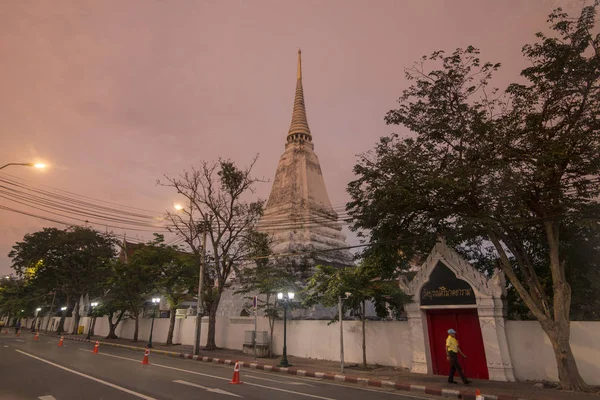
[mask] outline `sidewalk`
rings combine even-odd
[[[475,389],[479,389],[486,400],[600,400],[600,395],[561,391],[556,389],[535,387],[533,382],[522,382],[512,383],[483,380],[475,380],[468,387],[462,384],[454,385],[448,384],[445,377],[410,373],[405,369],[372,365],[369,371],[360,370],[356,364],[346,364],[345,374],[340,374],[340,366],[339,362],[310,359],[288,356],[288,360],[293,367],[287,368],[278,367],[280,358],[254,358],[236,350],[222,349],[211,351],[201,351],[200,357],[192,356],[193,348],[187,345],[175,345],[169,346],[159,343],[153,343],[153,352],[174,357],[194,359],[200,361],[234,365],[236,360],[242,362],[242,367],[303,376],[315,377],[320,379],[391,388],[400,390],[446,396],[452,398],[475,399]],[[145,349],[146,342],[140,341],[135,343],[127,339],[107,339],[100,337],[92,337],[92,342],[98,341],[102,344],[128,348],[141,351]],[[65,339],[86,341],[84,335],[73,336],[65,335]]]

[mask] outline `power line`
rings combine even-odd
[[[67,226],[71,226],[75,225],[71,222],[67,222],[63,220],[56,219],[43,216],[12,208],[0,205],[0,209],[3,210],[13,212],[24,215],[29,216],[43,220],[60,224]],[[148,232],[150,231],[139,229],[130,228],[126,228],[119,226],[110,225],[102,224],[94,224],[97,225],[104,226],[113,228],[118,229],[127,230],[131,230],[144,232]],[[80,222],[85,223],[91,223],[90,221],[73,218],[70,218]]]
[[[143,209],[120,204],[94,198],[67,191],[42,184],[39,184],[39,186],[47,188],[51,190],[68,194],[78,197],[99,202],[116,206],[129,209],[140,211],[148,212],[155,215],[155,212],[151,210]],[[21,178],[14,175],[9,174],[3,171],[0,175],[5,175],[17,180],[24,182],[29,182]]]
[[[130,225],[133,227],[118,226],[118,229],[144,231],[149,231],[140,228],[148,228],[152,230],[163,229],[163,232],[167,232],[169,228],[177,230],[176,224],[164,224],[164,218],[112,208],[71,197],[29,187],[28,185],[6,179],[0,179],[1,182],[18,187],[17,189],[4,186],[0,186],[6,190],[0,192],[5,195],[1,197],[14,202],[55,215],[75,220],[108,227],[106,223],[88,219],[84,220],[67,215],[55,212],[59,211],[89,218],[91,217],[110,222]],[[333,215],[327,210],[315,210],[319,214],[290,215],[283,214],[279,216],[271,217],[261,221],[260,225],[264,230],[272,232],[301,229],[307,229],[325,226],[333,228],[352,225],[349,219],[353,211],[361,212],[359,209],[345,210],[339,213],[332,207]],[[109,204],[116,204],[71,193],[75,196]],[[241,227],[246,222],[237,222],[230,225],[233,229]],[[593,183],[600,178],[586,179]],[[116,206],[140,210],[133,207],[118,205]],[[163,224],[159,226],[154,224],[158,219]],[[564,193],[569,194],[569,192],[577,189],[570,189]],[[60,189],[50,188],[59,192]],[[40,195],[27,193],[29,191]],[[67,193],[72,192],[60,191]]]

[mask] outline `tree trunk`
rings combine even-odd
[[[115,333],[116,326],[113,322],[113,314],[115,313],[110,312],[107,317],[109,325],[109,333],[106,338],[107,339],[111,338],[114,339],[118,338]]]
[[[168,334],[166,343],[167,345],[171,345],[173,344],[173,340],[174,330],[176,318],[175,319],[176,313],[176,307],[171,307],[170,310],[170,320]]]
[[[563,321],[561,322],[549,322],[542,324],[542,328],[547,335],[553,347],[557,364],[559,379],[561,387],[565,390],[584,391],[582,392],[592,391],[582,378],[579,372],[570,344],[570,325],[569,321]]]
[[[68,312],[69,301],[70,299],[68,295],[66,299],[67,309],[62,312],[58,327],[57,328],[57,334],[59,335],[63,333],[64,331],[64,325],[66,316]]]
[[[558,227],[554,221],[544,222],[549,250],[553,289],[552,310],[548,307],[548,301],[534,284],[530,284],[533,288],[530,293],[514,272],[513,267],[495,231],[489,231],[491,239],[500,257],[502,269],[517,291],[520,297],[539,322],[552,344],[555,355],[561,389],[579,391],[591,391],[590,387],[582,379],[572,352],[570,344],[570,319],[569,315],[571,302],[571,290],[564,273],[564,266],[560,261],[559,252]],[[521,254],[513,250],[517,254],[523,259],[526,253]],[[519,264],[525,271],[527,266]],[[535,278],[535,271],[531,273]]]
[[[363,364],[363,368],[367,368],[366,347],[366,331],[365,310],[365,303],[363,300],[362,307],[361,317],[362,321],[362,342]]]
[[[216,313],[218,305],[218,302],[216,302],[211,305],[209,312],[209,323],[207,337],[207,342],[204,350],[209,350],[209,351],[217,349],[215,337],[216,329]]]
[[[118,337],[115,332],[118,325],[122,318],[124,313],[122,312],[121,312],[118,317],[116,321],[117,322],[113,322],[113,317],[114,313],[109,313],[108,315],[109,329],[109,333],[106,339],[118,339]]]
[[[274,314],[273,316],[269,316],[269,326],[270,330],[269,345],[268,354],[270,358],[273,356],[272,350],[273,344],[273,335],[275,319],[275,318]]]
[[[92,336],[94,335],[94,331],[97,318],[95,315],[92,320],[92,324],[90,330],[91,333],[89,334]]]
[[[132,342],[136,342],[138,341],[139,331],[139,314],[137,314],[135,318],[135,328]]]
[[[78,332],[78,328],[80,320],[79,307],[79,301],[77,301],[74,307],[73,314],[73,326],[71,334],[75,336]]]
[[[559,224],[554,221],[548,221],[544,223],[549,250],[553,289],[553,311],[554,317],[552,323],[541,324],[552,343],[557,363],[560,385],[563,390],[592,391],[581,377],[570,344],[570,309],[572,297],[571,288],[566,279],[564,264],[560,258]]]

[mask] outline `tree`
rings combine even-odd
[[[109,285],[111,296],[111,301],[106,304],[110,308],[114,308],[117,313],[117,320],[113,327],[110,317],[111,333],[109,336],[116,336],[115,331],[116,327],[123,317],[126,311],[129,311],[131,316],[135,322],[135,328],[133,338],[134,343],[138,340],[139,328],[139,318],[148,297],[155,289],[155,280],[157,276],[153,267],[136,260],[135,254],[141,250],[137,250],[129,260],[118,260],[113,263],[111,274],[109,280]]]
[[[387,318],[391,315],[399,317],[409,297],[399,288],[397,279],[381,280],[381,271],[374,266],[363,262],[360,266],[343,268],[319,265],[304,291],[305,297],[304,303],[308,305],[319,304],[332,307],[338,305],[339,300],[343,297],[342,310],[343,315],[349,310],[356,311],[360,316],[362,323],[362,334],[363,368],[367,368],[366,337],[366,302],[373,302],[377,315],[381,318]],[[337,314],[332,318],[331,323],[339,320],[339,315]]]
[[[241,287],[234,294],[253,294],[262,295],[263,299],[257,296],[257,309],[262,309],[269,322],[269,357],[272,357],[272,345],[275,320],[279,318],[279,310],[277,306],[277,293],[287,291],[299,292],[300,288],[299,283],[306,280],[309,263],[305,260],[300,258],[296,259],[287,257],[281,258],[273,257],[271,249],[272,241],[268,234],[254,231],[247,234],[248,258],[254,260],[255,268],[247,268],[242,271],[239,277]]]
[[[562,228],[560,244],[562,256],[565,262],[565,272],[567,281],[572,289],[572,298],[570,310],[571,320],[588,321],[600,320],[600,297],[596,295],[596,288],[600,281],[600,230],[583,225],[573,224]],[[493,275],[495,269],[499,268],[497,254],[492,246],[475,247],[456,242],[456,250],[475,267],[485,273]],[[508,319],[517,320],[535,320],[534,316],[524,303],[512,285],[509,284],[507,298]],[[550,270],[546,267],[549,263],[547,247],[532,247],[531,250],[534,269],[542,282],[551,282]],[[545,283],[546,295],[551,296],[552,286]]]
[[[187,170],[178,178],[165,177],[164,186],[171,187],[186,199],[187,205],[178,212],[166,212],[171,224],[170,229],[184,239],[196,257],[202,262],[208,262],[203,257],[202,234],[206,231],[208,238],[205,249],[212,262],[207,263],[204,275],[205,287],[204,294],[204,304],[208,310],[209,318],[209,328],[205,350],[217,349],[215,339],[217,310],[223,290],[232,272],[238,273],[249,251],[246,236],[256,223],[262,214],[264,200],[247,201],[243,198],[253,190],[254,185],[258,180],[250,175],[256,160],[256,156],[247,168],[241,169],[229,160],[221,160],[211,163],[203,162],[200,169]]]
[[[186,298],[190,295],[198,281],[198,263],[192,254],[182,252],[175,246],[167,246],[164,242],[164,235],[155,234],[155,239],[147,243],[133,253],[131,263],[139,269],[144,270],[149,270],[152,278],[152,288],[160,292],[168,300],[170,311],[170,323],[167,338],[167,345],[172,345],[175,323],[176,310]]]
[[[35,286],[31,285],[26,279],[9,278],[0,280],[0,315],[8,315],[9,323],[11,316],[16,317],[19,319],[24,318],[35,316],[35,309],[39,306],[44,303],[44,294],[38,291]]]
[[[114,240],[109,236],[87,228],[77,227],[71,227],[64,230],[59,230],[55,228],[45,228],[41,231],[25,235],[23,241],[16,243],[9,255],[13,262],[13,267],[19,276],[25,277],[40,290],[48,292],[57,290],[65,294],[67,309],[75,305],[80,297],[97,289],[106,275],[106,271],[115,254]],[[80,316],[76,307],[73,313],[74,318],[73,333],[76,333]],[[64,323],[68,310],[64,310],[58,329],[58,334],[64,332]]]
[[[476,48],[459,49],[450,55],[437,51],[406,71],[406,78],[413,83],[399,99],[400,107],[387,113],[386,123],[404,126],[416,134],[416,138],[400,139],[398,135],[382,138],[372,154],[363,154],[354,170],[358,178],[349,185],[352,201],[348,206],[354,221],[354,229],[370,229],[374,241],[413,237],[433,237],[440,232],[455,243],[468,242],[478,245],[492,244],[498,263],[523,302],[539,322],[553,345],[561,385],[563,389],[589,390],[578,371],[569,343],[571,290],[566,278],[565,255],[561,250],[560,232],[596,215],[600,190],[598,179],[590,179],[600,173],[600,133],[598,115],[600,111],[600,36],[592,36],[597,3],[584,9],[575,21],[557,9],[548,17],[557,38],[537,34],[539,42],[523,47],[523,53],[532,66],[521,71],[526,84],[511,84],[503,94],[487,87],[493,73],[501,65],[481,62]],[[425,62],[440,63],[442,68],[426,71]],[[545,248],[545,262],[535,257]],[[539,272],[541,266],[547,272],[548,280]]]
[[[118,339],[116,333],[116,329],[121,321],[128,307],[116,293],[108,293],[103,299],[103,301],[94,311],[95,315],[98,316],[106,315],[109,326],[109,332],[105,339]]]

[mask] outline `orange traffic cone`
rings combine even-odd
[[[229,383],[232,384],[241,384],[244,382],[240,381],[240,370],[239,363],[240,362],[236,361],[234,369],[233,377],[231,382]]]
[[[96,341],[93,351],[94,354],[97,354],[99,349],[99,343],[100,342]]]
[[[60,341],[59,339],[58,347],[63,347],[64,336],[61,336]]]
[[[39,333],[36,333],[35,337],[34,338],[35,341],[39,341]]]
[[[476,396],[475,400],[484,400],[484,398],[481,394],[480,390],[478,389],[476,389]]]
[[[148,365],[149,363],[148,359],[149,357],[149,352],[150,352],[148,348],[146,348],[144,356],[142,362],[143,365]]]

